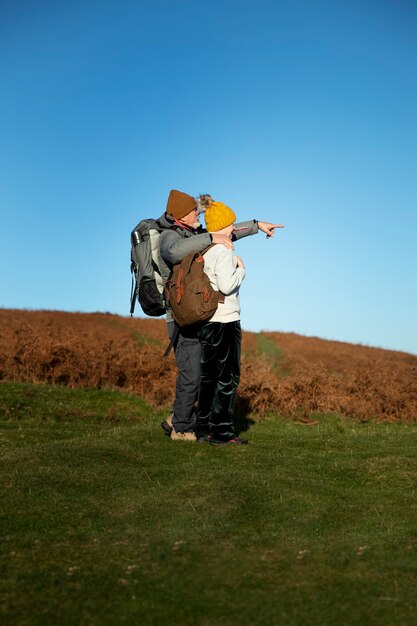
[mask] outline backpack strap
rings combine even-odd
[[[204,255],[208,250],[216,245],[219,245],[215,243],[211,243],[210,245],[203,249],[200,253],[202,255]]]
[[[131,304],[130,309],[130,316],[133,317],[133,315],[135,308],[137,292],[137,284],[136,269],[136,265],[133,259],[131,259],[131,273],[132,277],[131,292],[130,300]]]
[[[163,355],[164,358],[167,357],[171,350],[176,344],[178,340],[179,332],[179,326],[175,323],[173,334],[172,334],[170,342],[165,351]]]

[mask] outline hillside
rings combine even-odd
[[[239,413],[274,411],[286,417],[309,421],[315,413],[333,412],[360,419],[417,420],[417,357],[409,354],[300,336],[290,333],[243,333],[242,375],[238,398]],[[88,314],[44,311],[4,310],[0,311],[0,380],[58,384],[73,388],[84,387],[122,389],[136,393],[158,406],[167,405],[173,398],[176,370],[173,355],[162,358],[167,342],[164,320],[129,318],[103,313]]]

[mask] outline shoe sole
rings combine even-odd
[[[164,422],[161,422],[161,426],[163,430],[164,430],[166,434],[170,435],[173,429],[166,421],[162,421]]]
[[[224,442],[220,441],[216,441],[210,440],[208,445],[219,446],[242,446],[248,445],[249,441],[226,441]]]

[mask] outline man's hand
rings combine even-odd
[[[277,228],[284,228],[284,225],[278,224],[274,224],[266,222],[258,221],[258,228],[263,232],[266,234],[267,238],[272,237],[274,237],[274,229]]]
[[[234,246],[231,240],[227,235],[217,234],[212,234],[212,242],[216,244],[221,244],[225,246],[226,248],[234,250]]]

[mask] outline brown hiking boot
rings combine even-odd
[[[196,441],[196,437],[194,433],[192,432],[178,432],[173,428],[170,436],[171,440],[178,441],[185,441],[194,442]]]

